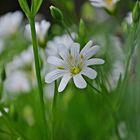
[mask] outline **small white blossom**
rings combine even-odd
[[[8,92],[13,93],[28,92],[30,89],[30,84],[27,77],[25,73],[21,71],[16,71],[11,74],[12,75],[7,76],[7,78],[4,84],[4,89]]]
[[[112,10],[113,9],[115,5],[119,0],[90,0],[91,4],[96,7],[100,7],[99,8],[101,7],[106,8],[110,10]]]
[[[99,51],[99,46],[95,45],[96,46],[91,45],[94,43],[91,41],[89,41],[84,48],[80,51],[80,44],[76,43],[72,43],[69,49],[62,45],[61,50],[60,48],[59,53],[60,57],[53,56],[49,56],[47,61],[51,64],[56,66],[55,69],[46,75],[45,80],[46,83],[51,83],[58,79],[62,77],[62,79],[58,88],[58,91],[61,92],[64,90],[68,83],[71,78],[72,78],[77,88],[82,88],[80,89],[86,88],[87,84],[83,77],[83,75],[86,76],[91,79],[95,79],[97,75],[97,72],[93,69],[88,66],[95,65],[104,64],[104,60],[103,59],[95,58],[90,58],[94,55]]]
[[[35,26],[36,30],[37,38],[39,42],[43,43],[45,40],[46,35],[50,27],[50,22],[43,20],[39,23],[40,22],[35,22]],[[30,26],[28,23],[25,27],[25,36],[31,41],[32,40],[31,37],[31,31]]]
[[[48,55],[59,56],[58,52],[60,52],[57,50],[61,49],[62,44],[63,45],[68,49],[69,49],[71,45],[73,42],[73,41],[68,34],[63,34],[65,35],[55,37],[53,40],[48,42],[47,47],[47,53]],[[75,38],[75,33],[72,33],[72,37]]]
[[[128,24],[128,25],[132,25],[133,21],[132,14],[132,12],[129,12],[126,17],[125,20]]]
[[[20,25],[22,21],[23,17],[22,13],[18,11],[17,11],[13,13],[10,13],[12,12],[6,14],[1,17],[0,18],[0,36],[4,37],[2,36],[8,36],[13,34],[17,32]]]
[[[34,61],[34,57],[32,47],[31,45],[29,48],[25,50],[20,54],[14,57],[12,62],[9,62],[6,67],[6,69],[8,73],[12,73],[14,71],[18,69],[24,68],[28,66],[31,66],[32,67]]]

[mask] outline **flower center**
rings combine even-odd
[[[81,70],[80,67],[76,66],[78,67],[72,67],[71,69],[71,73],[74,75],[78,74],[78,72],[79,74]]]
[[[111,6],[113,2],[113,0],[106,0],[104,1],[108,4],[107,5]]]

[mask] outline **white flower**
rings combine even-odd
[[[43,43],[45,40],[46,35],[50,27],[50,22],[43,20],[39,23],[40,22],[35,22],[35,26],[36,30],[37,38],[39,42]],[[33,40],[31,38],[31,31],[30,26],[28,23],[25,27],[25,35],[28,39],[29,37],[29,40]]]
[[[4,88],[6,91],[12,93],[10,92],[15,93],[26,92],[30,91],[30,84],[28,79],[26,75],[27,74],[21,71],[16,71],[11,74],[12,75],[7,76],[7,78],[4,84]]]
[[[90,58],[94,55],[99,51],[99,46],[95,45],[96,46],[91,45],[94,43],[91,41],[89,41],[84,48],[80,51],[80,45],[77,43],[75,43],[71,44],[70,48],[68,49],[64,46],[62,45],[63,48],[60,49],[59,52],[60,57],[53,56],[49,56],[47,62],[56,66],[55,70],[52,71],[46,75],[45,80],[46,83],[51,83],[61,77],[62,77],[62,79],[58,88],[58,91],[61,92],[64,90],[68,83],[71,78],[72,78],[77,88],[82,88],[80,89],[86,88],[87,84],[83,77],[83,75],[86,76],[91,79],[95,79],[97,75],[97,72],[93,69],[88,66],[101,64],[105,63],[103,59],[95,58]]]
[[[34,61],[34,57],[32,47],[31,45],[29,48],[25,50],[19,55],[15,56],[12,62],[8,63],[6,68],[8,73],[12,73],[11,72],[21,68],[26,68],[24,67],[31,66],[32,67]]]
[[[110,10],[114,8],[114,5],[120,0],[90,0],[91,4],[96,7],[100,7],[98,8],[102,7],[105,8],[110,9]]]
[[[17,11],[13,13],[10,13],[12,12],[6,14],[1,17],[0,18],[0,36],[8,36],[13,34],[17,32],[20,25],[22,21],[23,17],[22,13],[18,11]]]
[[[133,21],[132,16],[132,12],[129,12],[126,17],[125,20],[128,24],[128,25],[132,25]]]
[[[53,40],[48,42],[47,46],[47,50],[46,50],[48,55],[59,56],[58,51],[60,48],[61,50],[61,46],[64,45],[68,50],[69,48],[73,42],[73,41],[68,34],[63,34],[65,35],[55,37]],[[75,38],[76,34],[75,36],[75,33],[72,33],[72,37]]]

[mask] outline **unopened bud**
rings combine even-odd
[[[140,17],[140,5],[138,1],[137,1],[134,8],[132,14],[134,24],[135,23],[137,23],[139,21]]]
[[[56,20],[61,22],[62,20],[63,22],[63,15],[60,9],[57,8],[53,6],[50,6],[50,9],[52,17]]]

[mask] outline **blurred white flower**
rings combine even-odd
[[[64,90],[68,83],[71,78],[73,78],[74,84],[75,84],[77,88],[82,88],[80,89],[86,88],[87,84],[82,75],[86,76],[91,79],[95,79],[97,75],[97,72],[93,69],[88,66],[95,65],[104,64],[104,60],[103,59],[95,58],[90,58],[94,55],[99,51],[99,46],[95,45],[96,46],[91,45],[94,43],[91,41],[90,40],[80,52],[80,44],[76,43],[72,43],[69,49],[67,49],[63,44],[59,50],[59,53],[60,57],[53,56],[49,56],[47,61],[51,64],[56,66],[55,70],[52,71],[46,75],[45,80],[46,83],[51,83],[58,79],[58,78],[62,77],[62,79],[58,88],[58,91],[61,92]]]
[[[119,0],[90,0],[91,4],[96,7],[100,7],[99,8],[101,7],[106,8],[110,10],[112,10],[113,9],[115,5]]]
[[[49,41],[46,48],[47,48],[47,54],[53,56],[59,56],[58,52],[59,48],[60,50],[62,45],[63,45],[68,49],[71,45],[73,42],[73,41],[68,34],[63,34],[65,35],[55,37],[52,41]],[[75,33],[72,33],[72,37],[75,38],[76,34],[75,36]]]
[[[30,80],[30,86],[36,86],[35,70],[34,62],[34,58],[32,46],[29,47],[29,48],[25,50],[20,54],[14,57],[13,60],[14,61],[9,62],[6,66],[7,79],[12,76],[14,72],[15,76],[17,71],[19,74],[19,71],[23,73],[27,79],[29,82]]]
[[[125,20],[128,24],[128,25],[132,25],[133,21],[132,16],[132,12],[129,12],[126,17]]]
[[[3,51],[4,47],[4,41],[0,39],[0,55]]]
[[[113,50],[114,54],[113,53],[111,54],[115,57],[115,61],[114,61],[112,66],[112,70],[109,75],[108,78],[111,88],[110,86],[110,90],[112,90],[116,88],[119,80],[120,79],[120,75],[123,80],[125,72],[125,67],[124,65],[126,56],[125,55],[122,48],[122,44],[119,39],[120,38],[115,37],[111,37],[111,42],[113,46]]]
[[[15,70],[29,66],[33,67],[32,66],[34,61],[34,57],[32,47],[31,45],[28,49],[24,50],[21,54],[14,57],[12,62],[8,63],[6,68],[8,73],[10,73]]]
[[[1,17],[0,18],[0,36],[4,37],[2,36],[8,36],[13,34],[17,32],[19,27],[21,23],[23,18],[23,14],[19,11],[14,12],[13,13],[11,12],[6,14]]]
[[[50,27],[50,22],[43,20],[39,23],[40,22],[35,22],[35,26],[36,30],[37,38],[40,43],[43,43],[45,40],[46,35]],[[31,41],[32,40],[31,35],[31,31],[30,26],[28,23],[25,27],[25,34],[26,38],[27,38]]]
[[[27,77],[25,73],[21,71],[15,71],[10,75],[8,75],[6,80],[4,84],[4,89],[8,92],[13,93],[28,92],[30,89],[30,84]]]
[[[121,121],[118,125],[118,131],[121,138],[121,139],[125,139],[127,137],[128,133],[127,127],[125,122],[123,121]]]

